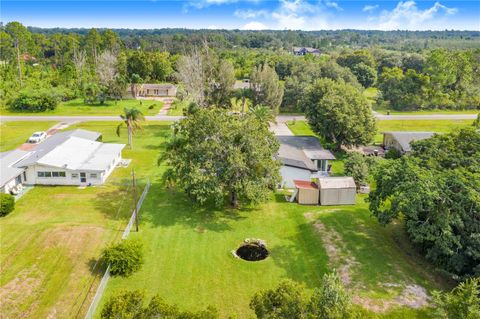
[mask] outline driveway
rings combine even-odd
[[[270,123],[270,131],[274,133],[276,135],[286,135],[291,136],[295,135],[293,133],[288,127],[285,122],[278,122],[276,123]]]

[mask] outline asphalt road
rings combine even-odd
[[[100,121],[114,121],[121,120],[119,116],[0,116],[0,122],[15,121],[48,121],[71,122]],[[471,120],[475,119],[478,116],[474,114],[432,114],[424,115],[426,114],[418,115],[384,115],[376,113],[375,115],[377,119],[382,120]],[[154,115],[156,116],[146,116],[145,118],[149,121],[177,121],[183,117],[180,116]],[[281,123],[293,120],[301,121],[306,119],[304,116],[289,115],[278,115],[276,121]]]

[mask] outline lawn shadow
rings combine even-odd
[[[91,258],[87,263],[88,268],[90,272],[93,276],[97,276],[101,277],[105,273],[106,267],[106,266],[102,259],[100,258]]]
[[[127,179],[123,179],[119,186],[117,186],[114,190],[98,192],[94,200],[94,207],[98,210],[108,218],[114,220],[118,220],[125,219],[129,218],[133,210],[133,193],[131,187],[126,186],[129,181]],[[143,188],[143,187],[138,186],[137,197],[139,197]]]
[[[305,222],[299,225],[297,234],[286,239],[290,243],[278,246],[275,246],[270,249],[271,257],[275,264],[285,270],[287,278],[301,283],[310,288],[318,287],[322,278],[323,274],[329,271],[327,264],[328,257],[322,244],[310,223]]]
[[[143,205],[141,215],[142,220],[150,223],[155,227],[161,226],[168,227],[180,224],[198,230],[206,230],[216,232],[228,231],[232,229],[229,223],[233,221],[238,221],[245,218],[242,213],[250,211],[253,209],[248,207],[235,210],[227,208],[220,209],[210,206],[200,206],[191,201],[185,194],[173,189],[167,189],[162,181],[152,183],[149,193]]]

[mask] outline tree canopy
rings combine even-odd
[[[242,203],[258,202],[264,200],[279,181],[279,164],[274,158],[279,146],[277,141],[266,125],[252,113],[241,115],[236,115],[220,109],[198,109],[174,126],[174,131],[165,153],[165,159],[171,167],[166,176],[193,199],[201,204],[210,203],[220,206],[229,198],[228,202],[235,207]]]

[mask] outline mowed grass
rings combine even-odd
[[[139,179],[139,192],[144,185],[146,178],[154,175],[159,148],[163,135],[168,134],[170,124],[150,122],[144,126],[144,131],[134,138],[135,145],[133,150],[125,149],[122,156],[133,160],[128,168],[117,168],[109,178],[106,185],[81,189],[74,187],[35,187],[17,202],[15,210],[7,216],[0,218],[0,261],[2,272],[0,282],[1,314],[6,318],[46,318],[50,316],[58,318],[75,317],[78,311],[81,318],[88,307],[99,279],[98,275],[103,269],[94,266],[100,255],[102,249],[108,244],[120,239],[133,207],[130,183],[131,168],[135,168]],[[126,143],[126,133],[118,138],[115,133],[116,123],[81,123],[78,127],[102,132],[104,142]],[[91,293],[87,294],[91,286]]]
[[[470,126],[471,126],[474,120],[387,120],[383,121],[377,121],[377,133],[374,140],[375,143],[381,143],[383,139],[381,132],[394,131],[423,131],[443,133],[449,132],[455,129]],[[295,135],[308,135],[317,136],[312,131],[306,121],[294,121],[287,123],[289,127]]]
[[[113,115],[118,115],[123,114],[124,108],[131,108],[135,107],[141,111],[145,115],[157,115],[163,105],[163,102],[151,100],[139,100],[128,98],[116,102],[108,100],[104,105],[91,105],[85,104],[83,98],[78,98],[68,101],[59,103],[59,104],[55,110],[34,113],[30,112],[18,112],[7,109],[0,109],[0,115],[14,115],[18,116],[27,115],[43,116],[60,115],[64,116]]]
[[[0,122],[0,152],[8,151],[16,148],[27,141],[27,139],[31,136],[33,132],[38,131],[45,131],[56,124],[56,122],[35,122]]]

